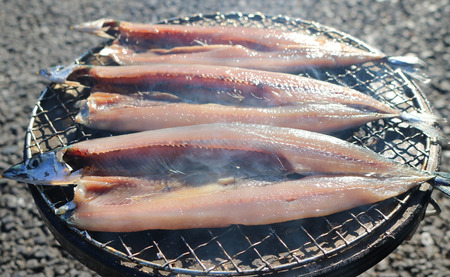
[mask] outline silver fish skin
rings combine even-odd
[[[304,218],[328,215],[363,205],[377,202],[403,193],[428,180],[430,177],[409,176],[382,178],[363,176],[339,176],[329,175],[325,176],[315,175],[296,180],[261,181],[257,180],[238,180],[234,183],[226,185],[213,183],[198,187],[181,187],[170,192],[155,192],[155,187],[160,187],[160,181],[156,180],[143,183],[126,180],[116,181],[112,186],[109,181],[95,180],[80,183],[75,190],[75,209],[67,222],[80,229],[113,232],[131,232],[152,229],[178,229],[226,227],[232,224],[253,225],[269,224]]]
[[[57,150],[50,155],[42,155],[51,159],[49,163],[46,158],[38,159],[32,170],[26,167],[31,161],[26,161],[6,171],[6,178],[39,184],[70,184],[85,176],[106,176],[147,177],[164,176],[170,178],[179,178],[188,182],[206,183],[215,179],[225,177],[247,178],[263,175],[282,176],[293,173],[306,175],[321,174],[335,174],[385,176],[429,176],[429,174],[395,162],[367,149],[331,136],[297,129],[259,125],[231,123],[216,123],[181,127],[169,128],[83,141]],[[56,173],[43,177],[40,172],[52,172]],[[65,171],[62,175],[58,172],[61,168]]]
[[[90,95],[87,100],[82,100],[80,111],[75,118],[77,122],[90,128],[118,132],[131,132],[212,123],[230,123],[234,122],[250,124],[261,124],[273,126],[286,127],[326,133],[355,127],[378,119],[400,117],[402,114],[387,114],[377,113],[340,104],[330,103],[300,103],[292,105],[265,108],[257,107],[246,107],[211,104],[172,103],[165,101],[155,101],[143,99],[140,95],[123,95],[111,93],[103,93],[97,92]]]

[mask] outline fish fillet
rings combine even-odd
[[[130,232],[151,229],[180,229],[225,227],[232,224],[255,225],[269,224],[304,218],[328,215],[359,206],[380,201],[405,192],[430,178],[418,176],[381,178],[362,176],[311,176],[296,180],[266,181],[244,180],[228,185],[224,185],[213,183],[198,187],[185,187],[166,193],[155,193],[152,185],[148,183],[140,183],[124,180],[112,189],[109,181],[103,184],[101,180],[80,183],[75,190],[75,210],[67,222],[78,228],[95,231],[122,232]],[[158,186],[159,181],[155,181],[154,186]]]
[[[245,163],[247,167],[256,167],[260,165],[265,169],[254,175],[262,175],[265,171],[268,163],[270,168],[278,163],[283,172],[304,174],[333,173],[393,175],[417,174],[417,170],[396,163],[372,151],[330,136],[302,130],[262,125],[223,123],[216,123],[155,130],[80,142],[68,147],[65,151],[63,158],[67,163],[80,163],[86,172],[107,175],[139,176],[150,172],[167,174],[166,170],[175,171],[190,171],[190,167],[203,169],[207,167],[210,171],[221,171],[229,167],[234,168],[237,161]],[[254,153],[262,160],[254,160],[252,164],[248,164],[252,159],[247,157]],[[160,166],[164,160],[170,165],[168,169]],[[238,170],[244,170],[244,165],[240,165]],[[265,160],[259,155],[267,155]]]
[[[36,184],[74,184],[83,176],[164,177],[202,184],[221,178],[249,178],[263,175],[274,176],[283,176],[294,173],[306,175],[319,174],[337,174],[381,176],[423,176],[428,174],[386,158],[370,150],[328,135],[296,129],[261,125],[230,123],[216,123],[154,130],[124,135],[82,141],[55,151],[36,156],[5,171],[3,177]]]
[[[234,122],[254,124],[260,124],[301,129],[318,132],[329,132],[342,130],[361,125],[377,119],[397,117],[402,114],[384,114],[372,112],[340,104],[324,103],[308,103],[266,108],[254,107],[230,106],[215,104],[203,104],[175,103],[146,100],[139,96],[132,96],[109,93],[102,93],[98,92],[90,95],[88,99],[82,102],[80,111],[75,118],[77,122],[93,129],[107,130],[118,132],[131,132],[212,123],[230,123]]]
[[[120,93],[130,93],[152,91],[168,92],[175,95],[185,102],[196,103],[212,103],[230,105],[241,105],[266,107],[308,102],[323,103],[337,103],[356,106],[369,109],[378,112],[394,114],[398,111],[370,96],[353,89],[323,81],[290,74],[246,69],[232,67],[200,65],[187,65],[154,64],[150,65],[122,66],[80,66],[76,65],[63,68],[54,68],[49,71],[44,71],[40,73],[53,81],[63,83],[67,81],[75,81],[84,85],[93,86],[93,91],[100,91]]]
[[[353,49],[349,48],[347,52],[342,48],[333,50],[331,46],[326,49],[318,49],[316,54],[311,48],[305,49],[290,49],[266,51],[259,51],[254,49],[250,49],[241,45],[214,45],[182,46],[166,49],[135,50],[125,45],[116,43],[105,47],[99,53],[100,56],[109,57],[117,63],[121,65],[153,64],[155,63],[178,64],[198,64],[235,67],[289,73],[296,73],[306,69],[322,67],[333,67],[349,65],[382,58],[382,55]]]
[[[284,72],[292,72],[307,68],[320,66],[324,67],[343,66],[386,58],[382,52],[369,52],[331,39],[302,32],[295,32],[273,29],[231,26],[200,26],[153,24],[145,24],[105,19],[93,21],[75,26],[75,29],[94,33],[98,35],[108,37],[112,36],[117,37],[115,44],[120,46],[121,50],[106,51],[114,54],[119,63],[126,64],[146,62],[154,62],[153,53],[158,55],[163,59],[157,59],[161,62],[191,63],[197,59],[199,63],[222,65],[226,64],[234,66],[272,70],[278,70]],[[266,66],[269,61],[278,65],[271,67]],[[252,66],[251,60],[255,61],[258,66]],[[163,57],[168,54],[178,57]],[[141,53],[135,55],[134,49]]]

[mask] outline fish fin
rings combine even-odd
[[[433,187],[442,192],[448,196],[450,196],[450,173],[438,172],[433,173],[435,174],[434,182],[432,184]]]
[[[420,59],[416,56],[390,56],[392,57],[388,57],[388,61],[392,64],[398,65],[401,66],[417,66],[425,68],[426,67],[426,63],[422,60]]]
[[[76,204],[72,201],[69,202],[60,207],[55,210],[55,214],[58,215],[66,215],[66,214],[71,212],[71,211],[75,210],[76,206]]]
[[[388,63],[395,68],[401,70],[405,74],[414,79],[423,83],[429,83],[430,79],[425,72],[427,67],[426,63],[422,60],[415,56],[395,56],[387,58]]]
[[[71,27],[72,30],[91,33],[104,38],[115,38],[115,37],[112,33],[113,30],[117,27],[120,22],[116,20],[103,18],[98,20],[83,23],[72,26]]]
[[[75,122],[80,124],[85,125],[87,124],[89,120],[90,110],[87,100],[80,100],[82,101],[78,101],[75,105],[77,105],[79,109],[79,111],[75,117]]]
[[[122,66],[128,65],[128,64],[121,60],[117,55],[119,52],[116,50],[110,47],[106,47],[102,49],[97,55],[104,57],[107,57],[111,59],[116,63]]]
[[[114,57],[117,52],[118,54],[118,51],[108,46],[105,46],[103,49],[98,52],[98,53],[100,56],[109,57],[113,56]]]
[[[432,114],[424,113],[409,113],[405,112],[401,114],[401,118],[404,120],[412,123],[415,122],[432,124],[446,122],[446,120],[438,116]]]
[[[405,112],[400,115],[401,119],[411,124],[411,126],[421,131],[429,137],[436,138],[439,142],[444,144],[447,143],[447,139],[442,132],[436,125],[438,123],[442,123],[446,122],[446,120],[438,116],[432,114],[422,113],[409,113]]]

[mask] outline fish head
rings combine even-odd
[[[64,185],[76,183],[80,176],[80,172],[73,172],[72,168],[62,160],[62,153],[59,151],[53,151],[34,156],[22,162],[11,167],[2,173],[1,177],[27,183],[43,185]]]

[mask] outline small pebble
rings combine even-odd
[[[422,245],[427,246],[429,246],[434,245],[434,241],[430,234],[431,233],[425,232],[421,234],[421,241]]]
[[[26,261],[26,267],[29,268],[34,269],[38,267],[39,267],[39,263],[37,259],[30,259]]]

